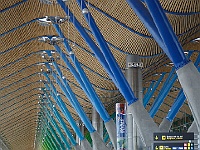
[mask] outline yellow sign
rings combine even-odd
[[[166,140],[166,136],[162,136],[162,139],[163,141]]]
[[[164,147],[163,146],[159,146],[159,148],[160,150],[164,150]]]
[[[155,140],[158,140],[158,136],[157,137],[156,135]]]

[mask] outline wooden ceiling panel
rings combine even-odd
[[[52,76],[45,66],[45,63],[50,63],[51,59],[47,55],[43,58],[44,50],[55,50],[54,46],[43,42],[39,42],[37,38],[47,35],[53,35],[57,36],[58,34],[52,25],[46,26],[41,26],[37,20],[46,16],[58,16],[65,17],[66,15],[62,8],[55,2],[51,5],[44,4],[39,0],[6,0],[0,4],[1,15],[0,13],[0,115],[0,134],[7,145],[13,150],[29,150],[34,149],[34,142],[39,119],[38,114],[40,106],[38,103],[41,98],[41,94],[44,94],[41,89],[45,87],[46,78],[41,73],[46,72],[49,76],[61,97],[75,120],[80,119],[77,113],[72,107],[68,100]],[[160,74],[166,73],[164,78],[149,101],[146,110],[149,111],[160,92],[166,79],[168,74],[173,66],[168,58],[152,37],[147,29],[129,6],[127,2],[118,0],[114,1],[92,0],[88,0],[87,4],[92,15],[109,46],[111,51],[122,71],[124,73],[126,68],[125,64],[127,54],[134,54],[140,55],[143,65],[142,69],[143,79],[143,85],[145,88],[144,95],[152,82],[156,82],[160,77]],[[59,26],[80,63],[82,68],[92,84],[93,87],[109,114],[113,114],[116,102],[125,102],[123,97],[106,72],[99,61],[95,57],[93,52],[74,26],[72,22],[65,22]],[[182,0],[177,1],[171,0],[160,0],[162,6],[184,50],[195,50],[191,57],[191,61],[195,62],[200,50],[199,40],[194,40],[200,37],[200,6],[197,0],[192,0],[188,1]],[[53,55],[63,74],[69,82],[70,87],[75,94],[78,100],[89,118],[91,119],[92,106],[90,101],[74,77],[61,58],[58,58],[59,54],[55,53]],[[170,91],[155,116],[154,121],[159,125],[162,120],[167,114],[170,108],[177,96],[181,87],[177,80],[172,87],[178,88],[178,91]],[[99,46],[91,32],[77,3],[75,0],[71,0],[68,4],[68,6],[77,19],[97,46]],[[175,118],[180,119],[184,117],[184,113],[191,116],[191,112],[186,101]],[[73,135],[74,132],[67,121],[64,115],[60,113]],[[63,44],[59,44],[61,50],[69,56]],[[54,100],[50,97],[59,112],[61,112]],[[53,65],[51,69],[55,70]],[[51,88],[48,93],[52,92]]]

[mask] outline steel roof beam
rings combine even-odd
[[[8,120],[5,121],[7,122],[2,122],[2,120],[0,120],[2,123],[0,124],[1,128],[3,127],[1,126],[5,124],[6,123],[10,123],[8,124],[12,123],[13,118],[12,118]],[[32,111],[37,109],[38,108],[34,108],[28,111],[28,112],[32,112],[30,113],[25,116],[22,117],[24,118],[32,114],[33,112]],[[14,116],[15,119],[21,116],[21,115],[25,115],[23,114],[28,113],[26,112],[23,113],[17,116]],[[13,120],[15,121],[13,122],[18,121],[23,118],[19,118],[18,120]],[[8,125],[6,124],[6,125],[4,127]],[[35,100],[34,99],[34,101],[35,101]]]
[[[19,80],[15,82],[13,82],[10,84],[1,88],[0,87],[0,91],[6,89],[4,88],[8,88],[18,83],[30,78],[35,76],[39,74],[37,73],[41,73],[40,72],[36,72],[34,73]]]
[[[2,117],[6,115],[11,113],[19,108],[21,108],[27,104],[29,103],[27,103],[23,105],[13,109],[14,110],[11,110],[8,112],[0,115],[0,117]],[[30,105],[31,106],[24,108],[26,109],[20,110],[22,111],[27,109],[33,106],[37,106],[37,104],[34,104]],[[11,116],[7,116],[5,117],[9,117]],[[12,115],[13,115],[13,114],[12,113]]]
[[[30,90],[19,95],[11,99],[7,99],[7,101],[0,104],[1,106],[9,102],[11,102],[11,101],[16,99],[17,98],[21,98],[19,97],[23,96],[28,93],[33,91],[34,90],[38,90],[40,88],[38,87],[36,88],[34,88]],[[40,93],[35,94],[31,95],[31,96],[35,96],[36,95]]]
[[[3,142],[4,141],[0,139],[1,147],[0,148],[2,148],[4,150],[10,150],[7,145]]]

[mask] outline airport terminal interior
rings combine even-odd
[[[200,73],[200,0],[195,0],[0,0],[0,150],[137,150],[149,150],[200,149]]]

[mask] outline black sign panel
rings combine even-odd
[[[154,143],[154,150],[194,150],[194,143],[189,143],[185,142],[187,143]]]
[[[194,140],[194,133],[177,133],[169,132],[163,133],[159,132],[161,133],[154,133],[153,137],[154,139],[154,141],[177,141],[190,140]]]

